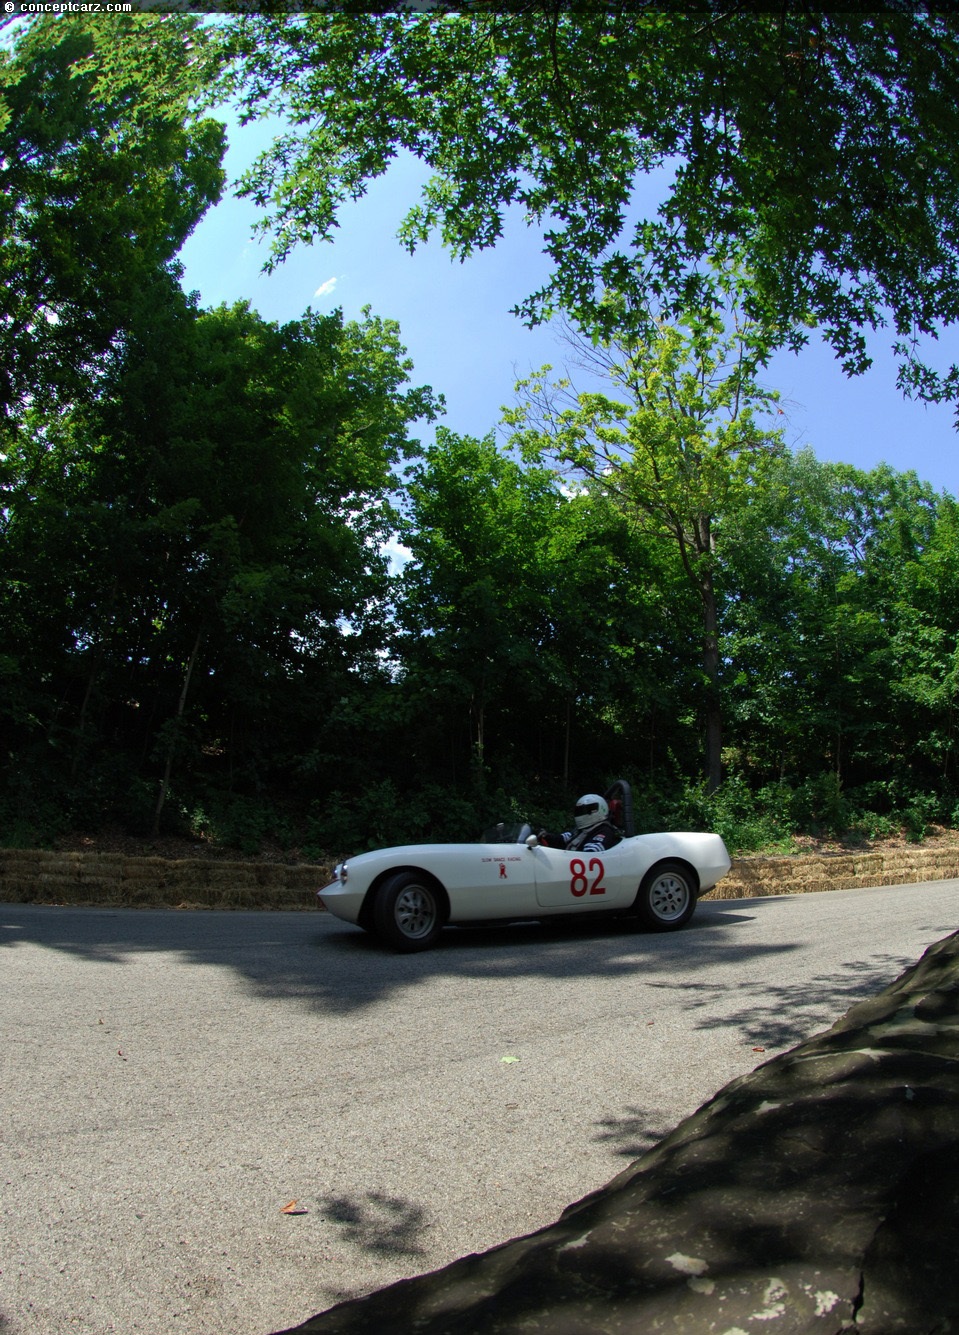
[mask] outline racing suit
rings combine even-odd
[[[605,821],[586,829],[563,832],[561,835],[546,836],[550,846],[558,846],[571,851],[603,852],[613,847],[620,842],[623,836],[621,831],[610,822]]]

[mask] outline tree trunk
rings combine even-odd
[[[76,733],[76,739],[71,767],[71,779],[75,778],[81,761],[82,743],[85,733],[88,711],[96,680],[104,655],[104,647],[109,629],[112,627],[118,592],[118,580],[115,576],[106,607],[106,628],[101,633],[91,653],[91,666],[88,674],[85,692],[80,711]]]
[[[570,698],[567,698],[565,736],[563,766],[563,783],[564,791],[568,789],[569,781],[570,744],[572,711],[572,703]]]
[[[192,673],[202,639],[202,630],[198,632],[189,658],[168,747],[163,777],[160,786],[151,833],[151,837],[156,838],[159,833],[159,824],[169,787],[169,782]]]
[[[475,785],[480,792],[485,792],[485,701],[481,695],[477,701],[475,695],[471,705],[471,712],[472,718],[475,723],[475,741],[473,737],[471,728],[471,740],[473,777]]]
[[[705,752],[704,776],[709,792],[714,793],[723,781],[723,711],[720,700],[719,675],[719,610],[716,605],[716,588],[713,584],[712,570],[707,567],[700,579],[700,596],[703,600],[703,671],[707,685],[705,696]],[[700,548],[712,557],[716,544],[708,517],[701,518]]]
[[[706,682],[705,717],[705,753],[704,774],[710,794],[718,789],[722,780],[722,719],[719,683],[719,670],[720,660],[719,649],[717,601],[711,572],[707,572],[701,583],[704,631],[703,650],[703,665]]]

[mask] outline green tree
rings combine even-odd
[[[400,533],[412,556],[400,580],[399,620],[410,640],[402,651],[408,678],[414,672],[430,693],[446,700],[467,722],[474,772],[481,782],[486,771],[488,713],[494,702],[499,703],[509,682],[527,684],[543,622],[548,591],[542,571],[544,549],[560,502],[548,471],[524,475],[517,463],[500,454],[491,435],[479,441],[439,429],[436,446],[415,466],[407,483],[410,514]]]
[[[531,775],[565,793],[573,781],[594,786],[626,764],[637,768],[652,750],[662,715],[675,718],[680,690],[675,667],[683,661],[675,613],[670,629],[664,631],[658,568],[663,553],[637,541],[625,519],[600,496],[562,486],[551,468],[526,464],[498,449],[491,437],[477,440],[440,430],[436,444],[416,465],[408,482],[408,509],[402,533],[411,555],[400,577],[397,598],[397,702],[409,711],[409,754],[419,769],[446,774],[465,790],[471,761],[473,780],[514,790],[532,786]],[[640,760],[639,737],[648,739]]]
[[[519,428],[517,442],[534,457],[546,447],[562,462],[587,478],[593,490],[610,496],[636,524],[672,541],[702,610],[701,659],[703,685],[704,773],[711,790],[719,786],[722,774],[722,709],[720,683],[720,598],[717,586],[717,520],[745,502],[761,481],[781,443],[778,431],[760,426],[760,418],[772,410],[776,396],[759,385],[755,373],[767,349],[761,331],[739,318],[733,305],[726,324],[718,315],[690,315],[675,324],[647,319],[645,335],[611,344],[594,337],[594,361],[601,363],[609,376],[611,393],[574,393],[561,381],[558,398],[545,392],[544,377],[523,383],[528,403],[507,416]],[[530,414],[539,398],[544,404],[530,423]]]
[[[104,358],[121,338],[142,289],[152,283],[157,270],[169,265],[207,207],[219,197],[222,184],[223,126],[212,119],[195,119],[187,126],[182,114],[146,115],[144,84],[129,79],[107,92],[101,78],[111,42],[111,26],[76,17],[36,19],[20,31],[11,49],[0,50],[0,404],[10,428],[28,404],[68,403],[94,389]],[[177,39],[162,46],[171,76],[184,77],[191,64],[181,27]]]
[[[176,770],[249,791],[270,776],[286,782],[341,681],[381,647],[386,589],[385,558],[377,551],[391,526],[395,470],[410,449],[409,423],[436,410],[431,391],[406,388],[409,370],[395,325],[368,315],[360,322],[310,315],[282,327],[262,320],[245,306],[197,314],[172,286],[165,297],[146,306],[94,403],[83,403],[22,431],[11,465],[18,480],[7,515],[2,611],[10,627],[33,621],[36,633],[24,643],[35,683],[15,718],[21,755],[68,755],[78,784],[98,775],[116,801],[116,774],[154,784],[154,816],[158,822]]]
[[[848,372],[869,365],[865,331],[890,323],[902,361],[902,385],[932,397],[955,391],[958,372],[937,373],[922,363],[918,340],[959,317],[959,250],[953,220],[959,211],[959,22],[951,11],[895,5],[877,11],[700,7],[683,12],[623,4],[570,8],[546,0],[511,11],[480,3],[431,14],[375,15],[344,11],[317,16],[243,16],[220,34],[245,115],[284,115],[289,126],[244,180],[244,192],[265,208],[278,260],[300,241],[330,236],[341,201],[360,196],[400,150],[417,155],[434,173],[400,231],[410,248],[436,230],[458,258],[498,242],[509,205],[543,228],[553,274],[520,308],[530,321],[563,310],[588,327],[622,313],[601,303],[606,289],[629,292],[643,304],[656,292],[677,312],[722,304],[702,260],[734,260],[753,276],[749,314],[761,324],[784,328],[798,344],[808,323],[819,324]],[[639,176],[656,171],[669,177],[657,216],[636,220],[631,199]]]
[[[759,781],[782,779],[801,782],[825,771],[842,785],[878,785],[901,794],[943,785],[954,753],[956,615],[950,592],[956,580],[955,502],[917,479],[882,466],[869,472],[818,461],[809,450],[776,459],[766,483],[747,509],[726,516],[723,533],[729,553],[723,653],[733,667],[729,690],[731,738],[743,769]]]

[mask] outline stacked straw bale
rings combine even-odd
[[[32,899],[38,887],[39,868],[41,853],[37,850],[11,850],[5,849],[0,852],[0,897],[11,902],[23,902],[27,892]]]
[[[796,856],[740,858],[734,860],[731,872],[711,893],[713,898],[725,899],[803,893],[869,886],[904,884],[959,877],[959,846],[930,848],[909,845],[880,851]]]
[[[109,906],[231,909],[320,909],[315,892],[330,880],[329,868],[321,865],[133,857],[119,854],[0,849],[0,901]],[[875,885],[890,885],[959,877],[959,846],[932,849],[913,845],[874,852],[735,859],[730,874],[710,893],[713,898],[727,899],[801,893]]]
[[[192,859],[171,860],[159,857],[136,857],[104,853],[64,853],[36,850],[0,849],[0,901],[55,904],[226,909],[255,908],[319,909],[315,891],[329,880],[328,868],[308,864],[293,865]]]

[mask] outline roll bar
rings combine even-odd
[[[604,792],[604,797],[610,807],[610,817],[613,822],[622,829],[626,837],[634,837],[635,829],[631,788],[629,782],[623,779],[618,779]]]

